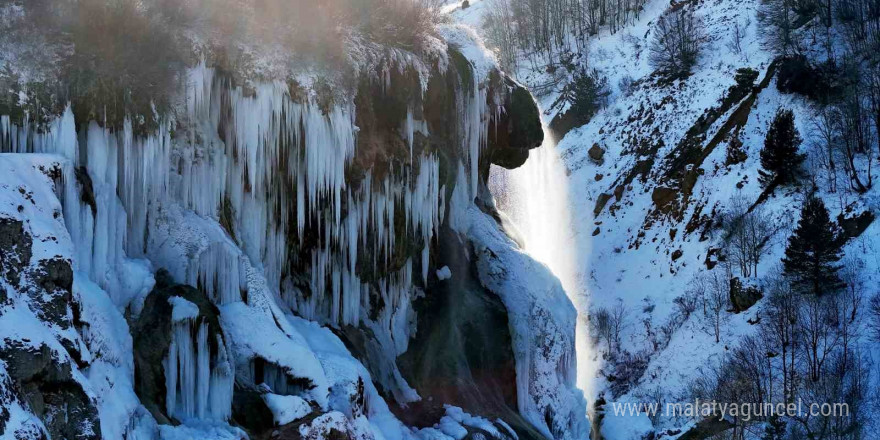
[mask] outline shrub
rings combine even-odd
[[[632,95],[636,88],[636,84],[631,75],[625,75],[621,77],[618,83],[618,88],[620,92],[623,96],[627,97]]]
[[[672,77],[681,77],[689,75],[692,68],[697,61],[703,45],[702,24],[689,8],[680,8],[668,11],[659,18],[655,30],[654,38],[650,46],[649,61],[656,70]]]
[[[150,127],[153,117],[170,107],[170,96],[179,91],[183,67],[194,63],[198,56],[207,56],[214,66],[231,73],[260,74],[252,62],[263,51],[271,51],[274,58],[281,49],[292,59],[311,59],[324,63],[343,62],[348,59],[345,47],[347,41],[363,40],[417,51],[438,18],[433,0],[185,0],[14,0],[16,14],[5,14],[0,25],[0,51],[7,52],[17,47],[25,47],[40,57],[14,57],[15,69],[33,71],[32,64],[40,70],[37,80],[52,87],[44,93],[53,99],[53,107],[71,102],[78,121],[97,120],[119,128],[126,117],[147,122],[139,130]],[[18,90],[13,75],[4,73],[0,77],[0,86],[5,90]],[[0,102],[0,108],[11,107],[7,102]]]
[[[742,88],[749,88],[753,86],[759,75],[759,72],[753,69],[749,68],[740,68],[736,70],[735,76],[735,80],[738,86]]]
[[[831,63],[818,66],[813,66],[804,55],[794,55],[782,59],[779,65],[777,75],[777,89],[784,93],[795,93],[820,102],[826,102],[837,93],[834,84],[834,79],[837,75],[837,67]]]

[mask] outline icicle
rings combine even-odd
[[[218,350],[218,355],[216,361],[216,365],[211,373],[209,397],[210,395],[210,413],[215,420],[228,420],[231,416],[231,410],[233,395],[234,375],[231,362],[229,361],[227,352],[222,339],[218,334],[216,338]]]
[[[208,324],[204,321],[198,324],[198,317],[188,316],[172,323],[172,339],[167,356],[164,361],[164,367],[166,382],[166,409],[168,414],[182,421],[192,419],[225,421],[229,418],[231,411],[232,389],[234,377],[222,339],[217,335],[218,354],[215,359],[211,359],[210,353]]]
[[[241,255],[237,248],[225,243],[214,243],[204,250],[191,265],[187,274],[187,283],[200,288],[212,299],[215,304],[221,305],[241,301],[241,292],[246,289],[246,279],[243,275],[244,271],[240,260]]]
[[[479,156],[485,145],[489,118],[486,81],[477,74],[459,95],[461,162],[456,188],[450,201],[440,183],[438,158],[430,153],[415,154],[415,134],[429,135],[426,121],[420,119],[420,102],[411,103],[398,127],[410,151],[410,164],[402,168],[391,167],[381,178],[368,172],[359,184],[349,188],[344,173],[355,155],[358,130],[352,103],[340,103],[326,110],[311,101],[295,101],[284,82],[259,83],[251,94],[233,86],[203,63],[189,70],[184,90],[186,112],[172,125],[189,131],[171,138],[172,122],[161,122],[155,133],[136,137],[130,120],[116,133],[90,122],[80,146],[72,112],[69,108],[42,133],[37,132],[27,114],[17,126],[8,116],[0,116],[0,148],[4,151],[57,153],[70,161],[64,172],[64,216],[77,250],[75,265],[112,294],[117,305],[124,306],[133,296],[134,287],[123,285],[119,277],[130,256],[145,256],[149,223],[162,215],[162,206],[175,203],[200,215],[221,222],[229,234],[228,241],[209,243],[193,254],[186,269],[186,281],[201,287],[218,306],[239,300],[246,283],[242,257],[263,271],[269,285],[301,315],[327,323],[356,325],[367,316],[370,289],[379,289],[386,298],[387,315],[379,319],[391,334],[407,311],[413,276],[425,283],[430,265],[430,248],[448,207],[452,215],[472,202],[477,189]],[[318,230],[321,245],[298,263],[308,268],[308,297],[290,281],[288,239]],[[187,343],[198,353],[200,342],[179,340],[174,347],[175,386],[180,390],[191,371],[205,370],[190,364]],[[206,407],[188,405],[205,399],[170,388],[168,393],[176,393],[169,407],[187,414],[206,415]],[[360,269],[384,270],[402,257],[411,257],[402,269],[368,285],[357,276]],[[403,56],[384,65],[377,79],[384,91],[391,88],[392,68],[400,72],[409,61]],[[84,167],[92,183],[95,206],[83,203],[76,173],[77,166]],[[394,255],[402,239],[415,241],[422,249],[417,255]]]

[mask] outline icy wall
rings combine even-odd
[[[76,121],[71,108],[45,126],[0,115],[0,147],[3,165],[35,168],[29,182],[47,194],[46,205],[59,204],[52,221],[48,212],[22,214],[11,200],[0,216],[54,222],[59,255],[74,272],[72,318],[78,331],[46,335],[47,341],[70,341],[79,353],[72,379],[100,416],[88,438],[156,437],[236,437],[281,424],[285,426],[311,412],[319,417],[292,427],[302,436],[342,431],[354,438],[460,438],[461,432],[484,432],[495,438],[514,438],[519,428],[446,409],[446,416],[416,419],[407,427],[389,410],[406,413],[408,405],[425,400],[398,370],[397,358],[408,350],[419,320],[413,302],[432,293],[428,281],[438,282],[436,271],[446,266],[434,250],[440,229],[449,228],[485,256],[477,257],[485,295],[498,295],[507,309],[512,347],[488,347],[511,351],[515,358],[516,408],[540,435],[555,438],[584,438],[587,431],[582,398],[574,387],[574,313],[555,278],[515,248],[492,219],[493,203],[485,185],[490,161],[515,167],[541,139],[520,129],[535,124],[531,100],[525,115],[509,111],[523,90],[498,72],[492,59],[464,28],[446,27],[436,53],[416,55],[394,50],[360,63],[353,97],[320,93],[309,87],[317,78],[306,75],[290,81],[267,81],[245,88],[204,64],[188,69],[178,111],[164,118],[154,133],[136,136],[129,121],[115,130],[97,121]],[[30,409],[5,386],[9,374],[0,377],[0,389],[9,391],[10,404],[31,415],[18,425],[59,435],[44,409]],[[519,285],[496,271],[506,264],[520,265],[538,275]],[[0,320],[15,308],[39,308],[14,286],[7,287],[13,306],[4,306]],[[3,333],[4,348],[34,337],[25,332]],[[69,349],[48,343],[57,362],[69,364]],[[22,157],[51,157],[52,171]]]

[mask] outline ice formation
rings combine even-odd
[[[59,195],[73,250],[72,260],[82,295],[107,295],[118,315],[129,309],[136,317],[154,284],[153,270],[166,267],[178,282],[198,287],[220,309],[220,329],[212,328],[193,302],[172,296],[172,341],[164,361],[166,413],[190,426],[229,420],[235,378],[257,378],[254,362],[266,362],[261,381],[288,407],[293,393],[328,412],[316,420],[327,426],[343,423],[353,432],[376,432],[379,438],[408,439],[413,434],[390,413],[373,380],[404,403],[420,399],[399,373],[393,360],[405,350],[414,331],[412,301],[430,276],[430,247],[447,215],[453,228],[466,233],[473,200],[481,190],[480,158],[487,141],[490,119],[502,110],[486,87],[492,61],[460,28],[445,29],[444,37],[459,43],[473,70],[455,96],[460,120],[453,121],[460,144],[448,167],[456,182],[452,189],[441,178],[442,155],[430,149],[414,151],[415,134],[428,135],[428,122],[418,118],[421,108],[410,106],[398,126],[410,156],[408,164],[382,173],[366,168],[359,183],[347,180],[346,174],[356,156],[358,132],[354,104],[342,100],[322,109],[312,97],[293,97],[286,82],[263,82],[248,93],[203,63],[188,70],[183,111],[174,119],[162,120],[152,134],[136,135],[129,120],[115,131],[94,121],[77,128],[71,108],[44,127],[0,116],[0,152],[49,153],[61,156]],[[360,325],[370,330],[385,362],[373,378],[331,332],[294,315],[329,326]],[[115,342],[118,359],[106,358],[131,383],[131,339]],[[122,419],[134,426],[128,431],[156,431],[155,421],[136,403]],[[551,403],[524,400],[519,407],[530,421],[546,428],[543,412]],[[523,360],[516,373],[527,381],[534,366]],[[301,417],[302,405],[293,414],[280,408],[276,415],[283,420]],[[362,408],[349,403],[360,386],[366,400]],[[451,410],[446,415],[465,425],[476,421]],[[542,392],[519,383],[521,399]],[[565,388],[570,361],[557,364]],[[163,436],[183,435],[184,429],[160,428]],[[419,80],[426,88],[425,66],[418,66]],[[96,375],[93,380],[112,381],[114,374]],[[382,76],[386,91],[391,87],[388,70]],[[452,274],[444,267],[436,275],[447,280]],[[291,380],[301,380],[312,387],[291,386]],[[520,345],[535,342],[515,334]],[[92,346],[100,346],[100,338],[90,337]],[[325,429],[312,423],[304,431]],[[118,420],[106,426],[121,430]],[[444,57],[436,65],[450,66]]]
[[[230,418],[234,376],[222,338],[216,337],[216,355],[212,356],[209,340],[208,323],[199,321],[197,314],[173,321],[172,338],[167,357],[164,361],[166,385],[166,408],[168,414],[180,420],[196,419],[225,421]],[[175,314],[179,308],[190,308],[180,303],[175,303]]]

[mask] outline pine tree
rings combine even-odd
[[[804,159],[804,155],[797,153],[802,140],[794,124],[794,116],[791,110],[779,109],[774,119],[771,123],[766,136],[764,146],[760,153],[761,163],[766,172],[761,172],[762,180],[767,184],[771,183],[786,184],[794,181],[800,166]]]
[[[842,267],[837,264],[842,257],[842,242],[837,225],[831,222],[829,214],[821,199],[811,196],[804,204],[798,226],[790,238],[783,260],[785,274],[791,278],[795,288],[819,295],[825,292],[833,292],[844,286],[837,272]]]
[[[571,103],[569,112],[575,119],[577,125],[586,124],[598,110],[605,106],[610,92],[608,88],[607,79],[599,74],[597,70],[589,70],[585,68],[580,68],[574,74],[571,82],[567,87],[567,98]]]

